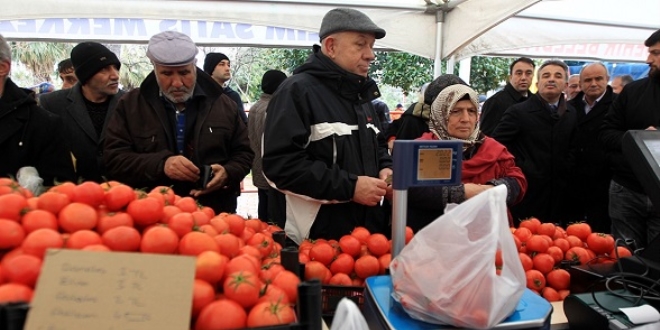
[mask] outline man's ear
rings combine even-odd
[[[4,78],[8,76],[11,68],[11,62],[7,61],[0,61],[0,78],[4,79]]]
[[[336,40],[332,35],[325,38],[322,43],[322,50],[325,55],[333,59],[335,58],[335,52]]]

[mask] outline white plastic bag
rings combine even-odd
[[[19,169],[17,173],[17,180],[20,186],[24,188],[29,190],[36,196],[40,195],[43,189],[43,180],[40,176],[36,168],[27,166]]]
[[[412,318],[431,323],[481,329],[491,328],[507,318],[515,309],[525,289],[526,278],[508,224],[506,209],[506,187],[501,185],[481,193],[452,209],[418,232],[411,241],[391,263],[390,268],[393,285],[393,296]],[[500,275],[496,274],[495,258],[498,248],[502,251],[503,266]]]
[[[335,313],[331,327],[331,330],[369,330],[367,323],[358,306],[351,300],[347,298],[342,298],[339,303]]]

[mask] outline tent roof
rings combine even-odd
[[[657,15],[660,11],[660,0],[498,0],[448,0],[444,5],[437,5],[429,0],[351,0],[350,6],[363,11],[387,31],[387,36],[376,44],[380,47],[401,50],[427,57],[448,57],[454,55],[458,59],[480,54],[495,55],[519,55],[554,56],[570,58],[597,58],[611,60],[631,60],[644,61],[647,55],[642,42],[660,26]],[[323,16],[329,9],[349,5],[339,1],[305,0],[253,0],[229,1],[207,0],[34,0],[25,6],[16,5],[16,0],[0,0],[0,33],[11,39],[77,40],[89,39],[90,35],[58,33],[52,29],[42,32],[34,30],[32,35],[21,34],[21,30],[28,29],[32,21],[50,18],[72,19],[79,18],[93,18],[149,20],[180,20],[237,23],[287,28],[311,32],[304,42],[310,44],[319,40],[316,35]],[[95,39],[128,42],[145,42],[151,35],[122,35],[122,31],[116,30]],[[202,40],[201,44],[241,44],[240,40],[226,40],[219,38]],[[274,42],[271,46],[286,46],[286,41]],[[443,7],[449,10],[445,13],[436,10]],[[608,48],[600,44],[617,44]],[[91,25],[91,33],[98,29]]]

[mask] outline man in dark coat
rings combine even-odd
[[[66,139],[71,147],[75,162],[76,173],[79,179],[100,182],[105,181],[105,167],[102,160],[102,144],[105,134],[106,124],[123,92],[119,90],[119,71],[121,64],[117,56],[104,45],[94,42],[84,42],[75,46],[71,52],[71,58],[79,82],[69,89],[65,89],[41,96],[40,103],[43,108],[62,117],[66,134]]]
[[[657,130],[660,124],[660,30],[657,30],[645,41],[649,54],[646,61],[650,68],[648,77],[627,84],[613,103],[606,114],[599,137],[606,149],[606,154],[612,168],[613,175],[609,190],[610,197],[609,212],[612,223],[612,233],[615,238],[628,239],[634,240],[638,248],[646,247],[653,240],[660,235],[660,215],[653,206],[648,196],[621,150],[621,143],[623,136],[627,130]]]
[[[236,103],[223,94],[219,85],[208,75],[196,67],[195,60],[197,48],[193,41],[185,34],[173,31],[166,31],[155,35],[149,40],[147,55],[155,67],[138,88],[130,91],[121,98],[113,115],[108,122],[104,147],[104,159],[110,178],[138,187],[172,186],[177,195],[198,197],[200,204],[214,208],[215,213],[224,212],[235,213],[237,205],[237,197],[240,193],[239,184],[249,172],[254,154],[250,148],[247,130],[236,110]],[[212,171],[210,177],[203,176],[205,167]]]
[[[525,57],[521,57],[513,61],[510,67],[510,71],[509,80],[503,89],[486,100],[482,107],[480,118],[480,130],[488,136],[491,136],[505,111],[513,105],[526,100],[529,96],[534,94],[529,89],[533,79],[535,64],[530,58]]]
[[[11,69],[11,50],[4,37],[0,34],[0,156],[0,177],[15,176],[20,168],[29,166],[36,168],[45,186],[52,186],[57,181],[61,182],[73,180],[75,176],[69,150],[64,137],[61,118],[39,107],[35,99],[34,92],[17,87],[9,77]]]
[[[228,57],[222,53],[208,53],[205,58],[204,67],[204,71],[208,74],[222,87],[225,94],[237,104],[237,108],[243,121],[247,126],[248,119],[244,109],[243,102],[238,92],[232,89],[228,84],[231,77],[231,63]]]
[[[567,207],[570,202],[568,191],[570,176],[574,162],[574,141],[576,133],[576,110],[566,102],[562,92],[568,79],[568,67],[561,61],[551,60],[543,63],[538,70],[538,93],[522,103],[515,104],[506,110],[492,137],[504,145],[515,157],[516,165],[521,168],[528,182],[528,189],[521,203],[510,208],[514,221],[534,216],[545,222],[552,222],[564,224],[571,220],[571,208]]]
[[[375,40],[385,36],[385,31],[377,26],[363,13],[354,9],[338,8],[329,11],[323,19],[320,30],[321,46],[315,45],[309,59],[281,84],[268,106],[264,136],[263,170],[272,187],[285,194],[285,198],[276,200],[281,204],[280,213],[273,216],[276,223],[285,218],[285,230],[289,238],[299,244],[306,238],[338,239],[359,225],[381,232],[385,231],[379,204],[388,191],[387,177],[392,174],[390,157],[384,143],[380,144],[377,136],[379,124],[371,100],[381,95],[376,83],[367,76],[370,63],[375,59],[373,48]]]
[[[576,155],[575,169],[571,182],[572,188],[568,190],[574,195],[573,200],[576,213],[573,220],[586,220],[590,225],[593,232],[611,233],[611,225],[608,213],[609,186],[611,178],[611,172],[606,160],[604,147],[598,140],[598,134],[606,113],[616,95],[607,84],[609,77],[607,69],[601,62],[589,64],[582,68],[579,78],[581,92],[568,102],[576,109],[577,119]]]

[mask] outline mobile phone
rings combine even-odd
[[[209,182],[212,178],[213,177],[213,173],[212,169],[210,165],[203,165],[201,169],[200,174],[200,178],[198,182],[198,185],[201,190],[205,189]]]

